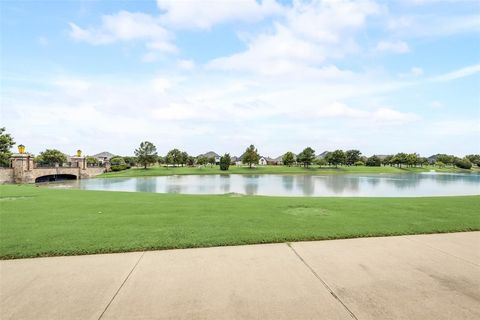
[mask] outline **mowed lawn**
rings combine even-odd
[[[28,185],[1,185],[0,190],[0,255],[1,259],[57,255],[67,255],[159,249],[199,247],[310,240],[457,231],[480,230],[480,196],[415,198],[301,198],[265,197],[220,195],[213,196],[93,191],[50,189]]]
[[[229,171],[220,171],[219,166],[185,167],[174,167],[156,166],[145,169],[141,168],[134,168],[122,171],[105,173],[99,176],[100,178],[117,177],[159,176],[172,175],[184,175],[229,174],[366,174],[389,173],[407,173],[426,172],[432,170],[440,172],[447,172],[466,173],[479,172],[477,167],[470,170],[455,168],[451,167],[441,168],[430,166],[409,168],[405,167],[400,168],[391,166],[372,167],[364,166],[352,166],[326,167],[311,166],[307,168],[300,166],[291,166],[291,167],[279,165],[280,166],[259,166],[252,168],[244,166],[230,166]]]

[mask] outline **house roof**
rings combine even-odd
[[[329,154],[331,152],[329,151],[325,151],[316,156],[316,159],[323,158]]]
[[[199,157],[201,156],[209,158],[214,157],[219,157],[221,156],[216,153],[217,152],[212,151],[210,151],[204,154],[200,154]]]
[[[109,159],[115,156],[115,155],[109,152],[103,152],[93,155],[93,157],[98,158],[104,158]]]

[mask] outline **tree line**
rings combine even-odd
[[[322,157],[316,156],[314,148],[308,147],[296,154],[289,150],[282,157],[281,164],[288,166],[294,165],[308,167],[312,165],[325,166],[383,166],[410,167],[433,165],[438,167],[453,166],[466,169],[470,169],[473,165],[480,167],[480,154],[473,154],[460,158],[453,155],[439,154],[432,159],[425,158],[416,153],[399,153],[392,155],[366,157],[358,150],[354,149],[344,151],[340,149],[328,152]],[[185,151],[175,148],[171,150],[164,156],[158,155],[155,144],[144,140],[134,152],[134,156],[116,156],[109,159],[113,171],[124,170],[136,166],[141,166],[146,169],[147,167],[155,164],[177,166],[214,166],[218,163],[221,170],[228,170],[229,166],[233,164],[231,155],[227,153],[220,157],[219,161],[213,157],[209,157],[202,155],[195,157],[190,155]],[[67,160],[66,155],[57,149],[47,149],[34,158],[36,163],[45,165],[64,164]],[[0,128],[0,166],[8,166],[11,155],[10,149],[14,146],[15,142],[11,135],[5,132],[5,128]],[[242,156],[242,163],[251,167],[259,163],[260,156],[258,149],[253,145],[249,145]],[[86,160],[89,165],[99,165],[99,160],[91,156],[87,156]]]

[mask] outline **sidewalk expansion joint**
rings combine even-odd
[[[133,272],[143,257],[145,253],[145,251],[144,251],[134,265],[128,274],[119,287],[99,317],[98,320],[100,320],[104,315],[122,288]]]
[[[318,274],[301,256],[292,246],[291,243],[286,242],[287,245],[299,259],[310,271],[323,285],[329,292],[333,297],[333,298],[337,300],[349,314],[353,319],[358,320],[358,319],[355,315],[348,307],[336,294],[330,287]]]

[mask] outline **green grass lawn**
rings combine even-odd
[[[218,195],[212,196],[68,190],[42,188],[29,185],[0,185],[0,259],[12,258],[160,249],[215,246],[358,237],[459,231],[480,230],[480,196],[411,198],[301,198]]]
[[[404,173],[424,172],[434,170],[441,172],[479,172],[479,171],[454,168],[417,167],[411,168],[400,168],[388,166],[376,167],[359,166],[327,167],[312,166],[308,168],[294,166],[290,167],[286,166],[259,166],[254,168],[250,168],[242,166],[231,166],[228,171],[221,171],[218,166],[210,167],[164,167],[156,166],[147,169],[139,168],[134,168],[127,170],[116,172],[111,172],[100,175],[99,178],[118,177],[157,176],[174,175],[184,175],[221,174],[345,174]]]

